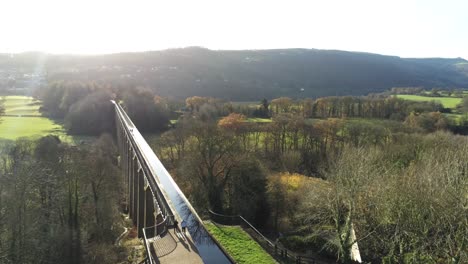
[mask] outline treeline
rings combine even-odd
[[[347,96],[339,97],[334,96],[314,99],[306,99],[296,102],[289,98],[285,97],[275,99],[271,101],[271,107],[270,111],[275,114],[292,112],[301,113],[304,117],[311,118],[340,118],[351,117],[374,118],[380,118],[398,120],[402,120],[411,113],[434,112],[441,112],[446,111],[440,103],[432,102],[417,102],[405,100],[393,97],[380,97],[376,96],[356,97]]]
[[[41,111],[48,116],[63,120],[69,133],[73,134],[90,135],[99,135],[103,133],[113,133],[115,116],[113,106],[111,100],[122,103],[130,116],[139,129],[144,132],[154,132],[166,129],[169,123],[169,107],[167,103],[148,89],[131,87],[133,88],[112,87],[106,84],[91,82],[65,81],[60,81],[51,83],[37,91],[36,96],[42,100],[42,104]]]
[[[112,133],[114,124],[112,100],[122,103],[129,115],[140,130],[144,132],[158,132],[166,130],[169,126],[169,119],[176,119],[181,112],[197,113],[203,120],[223,117],[235,112],[243,114],[248,117],[269,118],[281,114],[289,114],[300,115],[305,118],[377,118],[404,121],[410,116],[425,120],[424,116],[418,117],[425,113],[440,112],[444,113],[451,112],[451,109],[446,109],[438,102],[415,102],[387,96],[362,96],[358,97],[348,96],[340,97],[336,96],[313,99],[309,98],[296,100],[286,97],[277,98],[270,101],[264,99],[256,105],[229,102],[218,98],[194,96],[186,99],[184,108],[181,101],[165,98],[154,94],[150,89],[139,87],[133,87],[111,86],[93,82],[60,81],[51,83],[37,91],[36,97],[42,100],[43,104],[41,111],[51,117],[64,120],[65,125],[70,134],[98,135],[102,133]],[[454,126],[447,120],[443,120],[447,127]]]
[[[449,119],[441,113],[452,111],[445,108],[439,103],[433,101],[425,102],[421,102],[405,100],[394,97],[380,96],[353,97],[349,96],[339,97],[326,97],[315,99],[308,98],[301,100],[296,100],[286,97],[282,97],[274,99],[270,102],[264,99],[257,104],[245,103],[247,104],[227,102],[216,98],[195,96],[186,99],[186,106],[185,110],[190,113],[195,113],[200,119],[205,120],[220,118],[228,115],[231,113],[240,113],[247,117],[256,118],[276,118],[282,115],[292,115],[304,120],[310,119],[345,118],[378,119],[384,119],[398,121],[402,121],[412,127],[418,129],[428,131],[434,131],[440,129],[448,129],[460,133],[464,133],[468,132],[468,122],[465,121],[466,118],[461,118],[458,123]],[[311,122],[314,120],[307,120]]]
[[[446,96],[459,98],[463,98],[465,95],[463,91],[465,90],[461,89],[440,89],[434,88],[430,90],[426,90],[422,87],[394,87],[388,92],[384,92],[381,94],[405,94],[418,95],[430,97],[439,97]]]
[[[233,112],[240,113],[248,117],[270,118],[282,113],[300,115],[305,118],[372,118],[389,119],[403,121],[412,113],[418,114],[426,112],[450,112],[451,110],[443,107],[440,103],[433,101],[423,102],[411,101],[389,96],[362,96],[358,97],[348,96],[342,96],[322,97],[315,99],[309,98],[297,100],[287,97],[282,97],[271,100],[264,99],[257,103],[234,103],[215,98],[194,96],[186,99],[186,111],[199,113],[203,116],[210,115],[225,116]]]
[[[110,135],[104,135],[91,145],[81,146],[72,146],[61,142],[56,136],[47,136],[36,140],[20,139],[14,142],[8,141],[1,142],[0,155],[0,263],[117,263],[120,250],[112,244],[123,230],[118,210],[119,202],[123,188],[119,175],[116,149]]]

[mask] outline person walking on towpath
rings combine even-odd
[[[173,227],[174,227],[176,234],[179,229],[178,222],[175,218],[174,220],[173,224],[174,222]]]
[[[184,232],[185,234],[186,230],[187,224],[185,220],[182,220],[181,225],[183,234]]]

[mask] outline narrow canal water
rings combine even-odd
[[[149,146],[141,134],[137,132],[138,133],[134,133],[134,137],[144,152],[146,157],[155,171],[165,191],[168,195],[173,205],[182,219],[186,221],[188,226],[188,230],[195,244],[204,263],[209,264],[230,264],[231,262],[227,256],[223,252],[208,234],[206,230],[199,220],[195,212],[192,212],[192,207],[178,186]]]

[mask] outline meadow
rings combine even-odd
[[[71,143],[77,143],[85,138],[67,135],[67,134],[63,126],[59,123],[46,117],[43,117],[39,111],[41,104],[41,102],[30,97],[22,96],[6,96],[0,98],[4,100],[5,111],[5,115],[0,118],[0,139],[15,140],[22,137],[31,137],[36,138],[50,134],[58,136],[63,141]]]
[[[40,117],[41,115],[39,111],[40,105],[40,101],[35,100],[31,97],[21,96],[6,96],[1,98],[5,100],[4,104],[5,108],[5,115],[24,116],[24,115],[31,116],[35,116]]]
[[[416,101],[434,101],[439,102],[446,108],[450,108],[455,109],[457,105],[461,103],[462,99],[463,98],[447,97],[434,97],[415,95],[406,95],[400,94],[395,97],[400,98],[407,100]]]
[[[246,122],[247,120],[247,122],[262,123],[268,123],[272,122],[272,119],[270,118],[247,118]]]

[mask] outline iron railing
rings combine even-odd
[[[143,238],[146,252],[147,256],[144,263],[147,264],[153,264],[154,262],[150,247],[149,242],[146,235],[145,229],[143,227]]]
[[[167,227],[166,220],[167,219],[166,217],[163,221],[153,226],[144,228],[145,232],[150,238],[157,237],[157,236],[162,237],[166,234],[168,230],[168,225]]]

